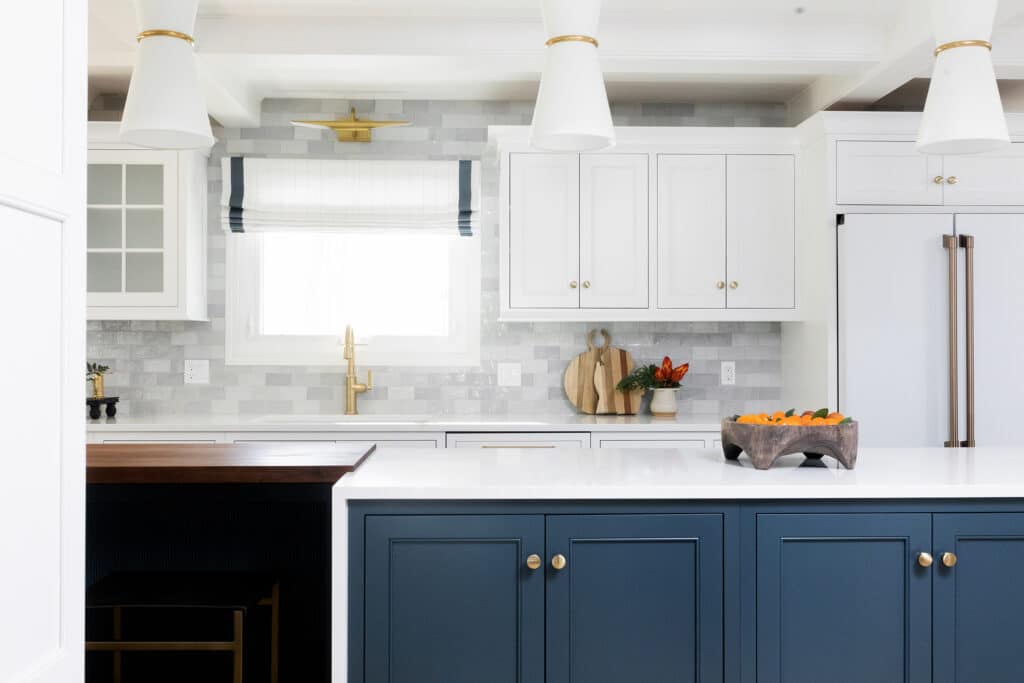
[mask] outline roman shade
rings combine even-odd
[[[472,235],[477,223],[480,207],[480,170],[478,161],[405,161],[226,157],[222,161],[223,186],[221,200],[222,226],[225,232],[298,231],[431,230],[466,236]]]

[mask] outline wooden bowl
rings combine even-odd
[[[858,446],[858,424],[855,420],[844,424],[818,426],[742,424],[732,419],[723,419],[721,429],[723,453],[726,459],[737,460],[741,452],[746,452],[757,469],[768,469],[780,456],[795,453],[802,453],[808,457],[818,459],[825,455],[833,457],[848,469],[855,468]]]

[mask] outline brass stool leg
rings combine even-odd
[[[233,657],[233,683],[242,683],[243,647],[243,610],[234,610],[234,620]]]
[[[280,589],[279,582],[275,582],[272,593],[271,616],[271,683],[278,683],[279,659],[279,635],[280,613]]]
[[[118,606],[113,608],[113,641],[122,641],[122,608]],[[113,683],[121,683],[122,677],[122,653],[119,649],[112,652],[113,658]]]

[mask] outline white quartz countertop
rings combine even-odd
[[[693,416],[681,415],[674,418],[656,418],[650,415],[621,416],[565,415],[518,416],[396,415],[277,415],[255,416],[190,416],[170,415],[158,417],[127,417],[105,418],[87,423],[88,431],[95,433],[138,432],[428,432],[574,432],[624,431],[667,432],[715,432],[720,430],[720,420],[712,416]]]
[[[817,467],[800,467],[806,461],[801,455],[785,456],[771,470],[757,471],[744,455],[737,461],[726,461],[720,450],[564,449],[547,450],[503,449],[495,451],[403,449],[374,453],[355,473],[343,478],[335,488],[335,496],[343,500],[473,500],[726,499],[876,499],[917,498],[1024,498],[1024,449],[883,449],[861,449],[855,470],[847,471],[827,456]]]

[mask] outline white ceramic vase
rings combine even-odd
[[[651,414],[657,417],[674,417],[677,412],[676,393],[679,388],[655,388],[650,406]]]

